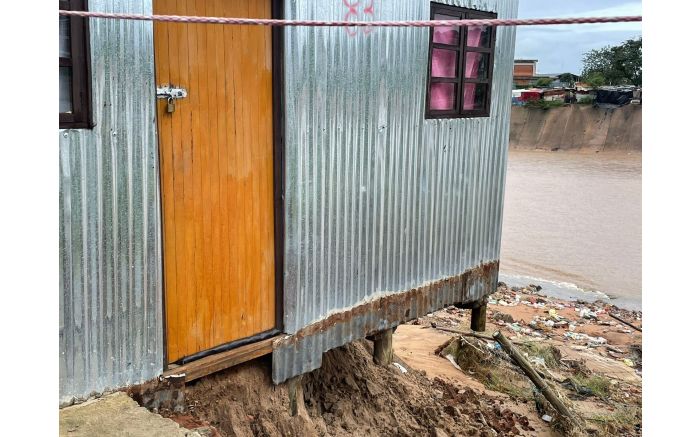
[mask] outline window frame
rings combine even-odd
[[[429,38],[428,63],[426,83],[425,112],[425,119],[441,119],[490,117],[490,112],[493,78],[494,58],[496,35],[496,27],[491,25],[491,33],[489,47],[466,47],[467,26],[459,26],[459,42],[457,46],[433,42],[433,35],[435,27],[430,27]],[[457,74],[455,78],[432,77],[433,48],[457,51]],[[456,103],[455,108],[448,110],[430,110],[431,86],[435,83],[456,83]],[[497,13],[482,11],[449,5],[431,2],[430,19],[434,20],[435,14],[458,16],[460,20],[471,19],[497,19]],[[464,66],[467,52],[476,52],[488,54],[488,71],[486,80],[475,78],[464,78]],[[486,84],[486,93],[483,108],[466,110],[463,109],[463,88],[465,83]]]
[[[59,129],[84,129],[93,127],[92,121],[90,55],[88,18],[70,16],[70,48],[71,54],[70,58],[59,58],[59,67],[71,67],[71,96],[72,112],[59,113]],[[87,0],[59,0],[59,10],[87,10]]]

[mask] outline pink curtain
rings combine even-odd
[[[454,78],[456,74],[457,51],[454,51],[434,48],[432,54],[431,67],[432,77],[449,77]],[[455,88],[454,84],[444,83],[435,83],[431,85],[430,109],[445,110],[453,109],[455,97]]]
[[[459,28],[457,27],[440,26],[435,28],[433,32],[433,42],[438,43],[453,45],[458,44],[459,40]],[[460,18],[446,15],[436,14],[433,20],[456,20]]]
[[[431,66],[432,68],[432,77],[443,77],[454,78],[456,74],[457,53],[456,51],[434,48],[432,54]]]
[[[450,110],[454,108],[455,94],[455,84],[451,83],[432,83],[430,91],[430,110]]]
[[[483,54],[478,52],[466,52],[465,71],[464,78],[476,78],[478,73],[479,64]],[[476,84],[464,84],[463,91],[463,109],[467,110],[474,109],[475,107]],[[477,47],[480,45],[483,27],[481,26],[473,26],[468,28],[467,37],[467,46],[473,47]]]

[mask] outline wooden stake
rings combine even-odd
[[[299,408],[300,402],[303,406],[303,397],[302,378],[302,374],[293,378],[288,381],[289,398],[290,402],[290,413],[293,417],[299,415]]]
[[[577,421],[577,419],[562,401],[546,383],[534,369],[529,362],[503,334],[498,331],[493,334],[493,338],[497,341],[515,362],[542,393],[544,396],[561,415],[573,421]]]
[[[626,321],[618,316],[615,315],[611,313],[609,313],[609,316],[634,329],[640,332],[642,332],[642,328],[636,326],[631,323]]]
[[[390,365],[393,360],[393,351],[392,347],[393,331],[391,328],[380,332],[374,336],[374,342],[373,359],[375,363],[382,366]]]
[[[435,329],[447,332],[454,333],[469,337],[473,337],[484,340],[489,340],[494,341],[493,337],[487,334],[483,334],[476,332],[472,332],[446,327],[439,326],[435,326]]]
[[[486,303],[480,303],[482,304],[476,305],[472,308],[471,319],[471,328],[473,331],[482,332],[486,331],[486,310],[487,306]]]

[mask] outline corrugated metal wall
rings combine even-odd
[[[499,259],[503,196],[509,123],[515,28],[506,26],[497,30],[491,112],[490,118],[430,120],[424,119],[429,29],[410,28],[378,28],[366,33],[360,28],[355,35],[342,28],[294,28],[285,30],[286,118],[286,206],[284,289],[284,330],[289,334],[332,314],[386,294],[405,291]],[[319,366],[321,352],[357,337],[359,330],[329,330],[325,338],[310,339],[293,349],[276,350],[274,376],[276,382]],[[376,0],[372,17],[362,11],[372,1],[360,1],[358,20],[414,20],[430,18],[430,0]],[[284,11],[288,19],[342,20],[349,10],[342,1],[289,0]],[[517,0],[456,0],[443,3],[499,13],[499,19],[517,16]],[[477,299],[487,292],[482,285],[470,288],[468,297]],[[355,324],[364,326],[364,319]]]
[[[498,28],[497,36],[491,118],[424,120],[429,29],[375,29],[367,35],[360,29],[354,38],[341,28],[293,28],[285,31],[286,69],[286,140],[285,331],[291,333],[338,310],[352,306],[383,293],[406,290],[437,279],[456,275],[471,267],[498,259],[499,254],[515,28]],[[406,20],[429,19],[430,2],[426,0],[386,0],[374,3],[374,20]],[[341,1],[324,2],[295,0],[287,2],[286,16],[291,19],[341,20],[347,10]],[[515,17],[518,3],[510,0],[486,1],[448,1],[446,3],[497,12],[501,18]]]
[[[157,376],[163,369],[163,342],[160,215],[154,102],[155,96],[153,57],[152,23],[136,21],[91,19],[90,24],[94,128],[90,130],[59,130],[60,176],[60,321],[59,331],[60,403],[65,404],[93,393],[144,381]],[[90,10],[151,14],[151,1],[105,1],[92,0],[88,2]]]

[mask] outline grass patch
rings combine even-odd
[[[588,387],[594,395],[602,399],[609,398],[611,383],[609,379],[598,375],[586,375],[579,373],[569,378],[578,385]]]
[[[487,375],[484,384],[488,389],[504,393],[513,397],[522,399],[531,398],[531,389],[528,384],[527,387],[515,383],[512,375],[508,375],[503,372],[494,371]]]
[[[617,436],[634,430],[641,425],[642,421],[641,411],[641,407],[620,407],[615,412],[608,414],[595,415],[590,420],[597,422],[601,428],[605,436]]]
[[[530,383],[504,363],[502,359],[485,349],[483,345],[476,340],[472,341],[455,338],[440,352],[441,356],[451,355],[462,370],[482,383],[488,389],[504,393],[513,397],[523,399],[528,399],[532,397],[532,393]]]
[[[594,99],[592,97],[588,96],[587,97],[583,97],[579,99],[578,98],[576,103],[582,105],[589,105],[593,103],[594,101]]]
[[[564,106],[564,102],[557,100],[550,101],[541,99],[539,100],[530,100],[526,102],[525,106],[533,108],[547,109],[559,107]]]
[[[561,353],[556,347],[535,342],[527,342],[520,347],[530,356],[535,356],[543,359],[547,367],[552,368],[556,368],[560,366]]]

